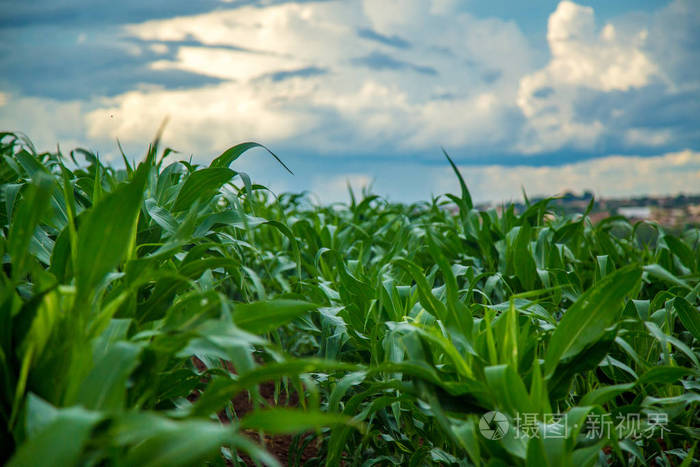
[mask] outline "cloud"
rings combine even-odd
[[[16,96],[8,93],[1,93],[0,101],[4,98],[4,102],[0,102],[0,127],[4,131],[15,131],[22,132],[29,136],[39,151],[54,150],[60,141],[62,149],[69,150],[79,147],[91,147],[89,141],[85,138],[84,115],[86,109],[84,104],[80,101],[66,101],[41,98]]]
[[[35,0],[31,2],[20,0],[4,0],[3,5],[3,14],[0,18],[0,28],[11,28],[41,25],[73,25],[86,26],[122,24],[126,22],[143,21],[155,18],[163,18],[193,14],[215,9],[221,6],[220,0],[200,0],[196,2],[185,0],[151,0],[147,2],[139,0],[123,0],[117,3],[109,0],[92,0],[88,6],[83,0]]]
[[[356,197],[360,197],[362,192],[372,186],[372,178],[366,174],[349,173],[332,177],[314,177],[311,186],[311,191],[319,198],[322,203],[341,202],[349,202],[349,191],[348,187],[351,187]]]
[[[517,159],[524,154],[534,158],[561,152],[562,161],[616,153],[642,153],[691,147],[700,139],[699,131],[683,115],[700,115],[697,90],[678,87],[675,74],[666,71],[649,43],[656,41],[658,23],[669,22],[666,9],[657,17],[625,18],[597,26],[593,9],[563,0],[549,17],[547,35],[551,56],[549,62],[539,69],[534,66],[536,53],[514,23],[491,18],[475,18],[451,3],[393,0],[392,5],[367,2],[284,3],[260,7],[251,6],[129,25],[125,31],[137,43],[165,46],[169,51],[148,63],[150,72],[179,72],[221,81],[192,91],[193,100],[178,92],[131,91],[110,101],[102,113],[117,111],[126,122],[133,115],[154,115],[153,109],[169,113],[173,126],[187,128],[173,143],[188,152],[214,152],[222,148],[213,145],[243,135],[281,144],[283,149],[329,156],[391,154],[436,159],[443,144],[467,159]],[[114,127],[94,122],[99,112],[88,115],[92,136],[116,136]],[[122,124],[120,138],[137,138],[138,133],[125,132],[141,124]],[[173,103],[191,102],[186,113],[181,113]],[[192,134],[209,134],[209,138],[191,138]],[[679,38],[674,48],[684,48]],[[193,141],[205,143],[195,148]]]
[[[31,28],[27,31],[29,38],[24,42],[5,41],[0,44],[0,67],[13,72],[4,74],[0,80],[0,85],[17,94],[70,101],[79,99],[86,101],[93,97],[120,95],[141,85],[156,85],[168,89],[196,87],[217,83],[219,79],[195,71],[171,69],[157,69],[152,66],[152,62],[172,56],[169,48],[153,50],[151,45],[123,37],[114,37],[118,30],[83,29],[78,33],[70,33],[63,28],[41,26]]]
[[[375,41],[381,44],[401,49],[406,49],[411,47],[411,44],[407,41],[399,36],[395,35],[389,36],[381,34],[371,29],[367,28],[359,28],[357,31],[357,35],[362,38]]]
[[[461,170],[475,199],[481,202],[485,201],[516,200],[521,199],[521,186],[525,189],[529,196],[549,196],[572,191],[580,193],[586,190],[592,190],[597,196],[605,198],[650,195],[674,195],[682,193],[695,193],[700,179],[700,151],[684,150],[650,157],[632,156],[610,156],[582,162],[554,167],[505,166],[462,166]],[[449,167],[434,172],[433,177],[436,192],[459,192],[459,187]]]
[[[519,85],[517,103],[527,120],[524,137],[518,146],[522,151],[531,153],[551,150],[569,145],[576,148],[590,148],[605,132],[605,125],[602,119],[582,121],[576,111],[576,105],[583,89],[606,92],[613,91],[625,91],[647,85],[658,75],[659,70],[639,48],[646,36],[642,31],[635,37],[616,38],[615,27],[609,23],[599,34],[596,29],[593,9],[563,0],[549,18],[547,37],[552,57],[546,67],[523,77]]]
[[[41,8],[17,3],[11,14],[18,23],[1,31],[0,66],[13,72],[0,78],[6,105],[0,105],[0,123],[24,129],[49,147],[57,141],[87,141],[104,151],[114,151],[114,138],[140,148],[150,141],[164,116],[170,116],[164,143],[204,161],[241,140],[260,140],[310,173],[323,173],[318,183],[312,175],[289,187],[300,189],[345,175],[377,177],[377,185],[405,196],[442,187],[426,180],[445,176],[440,146],[444,146],[477,177],[472,182],[490,196],[519,191],[519,180],[587,181],[574,173],[579,170],[592,178],[595,157],[622,170],[606,157],[618,153],[621,161],[648,168],[652,157],[700,146],[700,69],[700,11],[691,0],[676,0],[652,12],[633,12],[599,21],[593,9],[564,0],[552,12],[546,25],[549,56],[537,49],[537,37],[525,35],[516,21],[474,14],[476,5],[448,0],[329,1],[325,2],[245,1],[188,6],[178,0],[169,11],[157,12],[151,4],[139,6],[129,25],[124,14],[92,23],[88,20],[115,9],[100,0],[84,19],[68,19],[82,3],[77,0],[61,0]],[[66,126],[45,116],[66,114]],[[604,182],[622,186],[608,175]],[[255,157],[250,168],[260,167]]]
[[[270,144],[299,135],[307,127],[315,122],[315,117],[285,108],[284,102],[274,102],[260,95],[256,87],[233,82],[191,90],[176,90],[154,89],[146,91],[134,90],[107,101],[102,106],[86,114],[87,135],[91,138],[113,140],[117,138],[128,142],[150,141],[165,115],[170,118],[165,135],[168,144],[179,150],[201,156],[207,156],[241,141],[252,139],[260,140]],[[286,80],[272,84],[286,88],[286,96],[293,99],[295,94],[308,95],[307,84],[300,81]]]
[[[361,65],[376,70],[395,70],[393,71],[408,70],[429,75],[438,75],[437,71],[432,67],[413,64],[408,62],[396,59],[390,56],[376,51],[374,51],[367,56],[352,59],[351,62],[356,65]]]
[[[668,143],[671,138],[671,131],[667,129],[659,130],[648,130],[644,131],[634,128],[626,131],[624,135],[624,139],[629,145],[636,146],[642,146],[653,147],[662,146]]]
[[[643,15],[645,21],[649,23],[647,46],[647,50],[672,84],[674,88],[681,90],[693,90],[697,91],[700,86],[700,69],[697,65],[700,61],[700,35],[697,31],[700,27],[700,9],[694,0],[677,0],[652,15]],[[627,22],[626,26],[634,24],[634,17]]]
[[[480,165],[458,164],[475,202],[498,202],[522,199],[522,186],[530,197],[564,194],[568,191],[580,193],[590,189],[600,198],[652,195],[676,195],[682,193],[697,193],[697,181],[700,177],[700,151],[684,150],[650,156],[615,155],[556,166],[498,165]],[[395,200],[410,202],[429,199],[433,195],[443,194],[448,192],[458,194],[460,189],[457,179],[449,166],[427,165],[409,157],[399,161],[383,161],[370,165],[355,161],[334,162],[327,159],[286,158],[285,162],[295,171],[296,176],[290,176],[268,158],[251,154],[237,170],[248,171],[253,179],[272,188],[275,192],[311,190],[321,202],[348,201],[347,182],[351,183],[356,194],[365,186],[371,186],[372,191]]]
[[[673,107],[673,115],[687,120],[700,115],[697,103],[700,75],[688,59],[698,54],[693,50],[700,42],[695,33],[700,26],[700,16],[688,1],[676,1],[655,15],[632,16],[608,23],[600,28],[595,24],[594,9],[563,0],[549,18],[547,38],[552,58],[546,66],[521,78],[518,89],[517,104],[527,121],[521,132],[516,148],[525,153],[533,154],[566,148],[593,152],[598,155],[619,151],[641,151],[646,146],[682,147],[698,143],[698,132],[667,122],[665,108]],[[660,54],[660,44],[667,45]],[[694,73],[694,79],[687,80]]]
[[[150,63],[151,70],[196,73],[227,82],[190,92],[197,97],[180,118],[173,102],[181,103],[185,96],[178,92],[139,94],[133,91],[112,100],[102,113],[116,111],[126,119],[131,115],[152,115],[152,109],[170,110],[172,124],[210,135],[209,144],[199,150],[211,151],[213,142],[245,133],[284,143],[287,149],[329,155],[368,154],[432,153],[442,144],[458,144],[488,152],[489,144],[511,140],[514,123],[521,119],[514,104],[518,80],[524,72],[532,70],[532,52],[516,25],[495,19],[481,20],[464,13],[454,14],[449,2],[427,3],[411,0],[394,8],[372,2],[287,3],[262,7],[247,7],[129,25],[125,29],[134,40],[168,46],[173,52]],[[91,113],[91,134],[97,137],[104,133],[114,136],[115,128],[93,123],[99,114]],[[137,138],[125,130],[138,127],[139,123],[121,126],[122,138]],[[191,140],[181,136],[175,143],[194,149]],[[222,110],[221,121],[216,123],[211,108]],[[424,19],[423,28],[410,27]],[[245,115],[234,110],[245,106]],[[188,123],[176,122],[187,117]]]
[[[155,20],[126,26],[126,31],[136,37],[146,40],[157,40],[163,42],[171,42],[193,39],[206,46],[228,45],[252,50],[263,51],[281,57],[293,57],[300,61],[322,58],[336,60],[349,56],[354,44],[346,39],[350,36],[355,37],[352,25],[360,23],[361,13],[351,2],[340,2],[322,3],[287,3],[262,7],[249,6],[163,20]]]
[[[293,70],[272,72],[268,74],[262,75],[259,79],[269,79],[275,82],[277,82],[299,77],[304,78],[323,75],[328,73],[328,70],[313,66]]]
[[[217,47],[181,46],[177,49],[175,60],[166,58],[154,61],[149,65],[152,70],[161,70],[178,71],[190,73],[196,73],[221,80],[240,81],[248,81],[281,69],[286,69],[290,71],[302,68],[309,68],[313,66],[293,57],[282,57],[265,54],[253,53],[243,50],[237,50],[229,48]]]

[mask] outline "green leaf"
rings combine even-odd
[[[525,290],[531,290],[535,288],[535,282],[537,278],[537,274],[536,265],[530,250],[530,234],[531,230],[529,224],[525,223],[519,227],[518,234],[513,245],[513,265],[517,276]]]
[[[286,377],[297,377],[302,374],[316,372],[347,371],[354,371],[361,369],[356,365],[341,362],[317,359],[290,359],[285,361],[267,364],[245,372],[235,381],[228,380],[223,378],[214,380],[206,389],[192,408],[191,413],[197,416],[204,416],[219,409],[229,400],[244,390],[251,390],[260,383]]]
[[[301,257],[298,242],[293,233],[289,228],[289,227],[281,222],[273,220],[265,221],[265,224],[270,225],[274,227],[280,231],[283,235],[289,239],[291,246],[295,256],[297,274],[300,280],[302,271],[301,266]]]
[[[693,289],[685,281],[677,277],[673,274],[658,264],[654,264],[650,265],[647,265],[643,267],[644,272],[662,281],[683,287],[687,289]]]
[[[157,205],[155,199],[150,198],[145,201],[145,206],[148,213],[152,220],[158,225],[167,233],[171,235],[175,233],[178,229],[178,224],[168,211]]]
[[[467,212],[473,208],[473,204],[471,196],[466,184],[459,170],[451,158],[443,147],[442,152],[448,160],[451,166],[459,181],[462,196],[461,200],[462,202],[462,206]],[[466,215],[466,212],[463,212],[463,215]]]
[[[15,211],[10,227],[8,237],[8,252],[12,261],[12,275],[16,280],[25,274],[30,260],[29,247],[34,237],[35,232],[42,216],[47,209],[54,187],[54,180],[41,171],[36,171],[32,181],[25,189]]]
[[[694,307],[683,297],[675,297],[672,301],[673,306],[685,328],[700,342],[700,311]]]
[[[127,379],[138,363],[138,356],[141,350],[140,346],[133,343],[121,341],[110,346],[103,354],[98,356],[93,368],[79,387],[77,394],[70,404],[79,404],[86,408],[96,410],[118,410],[124,408],[127,388]],[[96,348],[96,353],[101,353],[102,349]],[[103,345],[101,338],[96,344]]]
[[[677,237],[669,235],[665,235],[663,239],[666,243],[671,251],[676,255],[683,265],[687,266],[692,272],[695,268],[695,258],[692,249]]]
[[[362,430],[362,425],[352,421],[350,417],[338,414],[326,413],[315,411],[306,411],[289,408],[274,408],[276,409],[257,410],[246,415],[241,421],[240,428],[247,429],[254,429],[261,430],[269,434],[292,434],[312,429],[319,429],[325,427],[336,425],[349,425]]]
[[[624,298],[634,290],[640,280],[641,272],[640,268],[634,264],[618,270],[602,279],[595,286],[584,293],[566,312],[550,338],[549,345],[545,354],[545,377],[550,377],[562,359],[567,359],[576,355],[587,346],[592,344],[602,337],[606,328],[615,323],[621,311]]]
[[[542,440],[539,436],[534,436],[528,440],[527,450],[526,467],[548,467],[551,465],[548,460]]]
[[[26,172],[30,177],[34,178],[40,173],[48,174],[49,173],[46,167],[41,163],[39,159],[33,151],[31,153],[23,149],[17,152],[14,156]]]
[[[176,199],[172,207],[173,212],[189,209],[191,205],[198,201],[211,199],[221,188],[226,183],[236,175],[236,171],[223,167],[213,167],[195,171],[188,176],[182,185],[179,191]]]
[[[219,423],[202,420],[188,420],[176,421],[148,413],[124,414],[114,427],[112,436],[117,445],[130,447],[123,465],[134,465],[154,467],[202,465],[218,457],[221,446],[230,443],[234,446],[246,449],[254,446],[241,435],[237,434],[231,426],[223,426]],[[255,458],[274,465],[279,465],[268,455],[260,450],[252,449],[248,451],[253,453]]]
[[[294,319],[310,311],[318,308],[318,305],[301,300],[285,299],[276,299],[274,300],[262,301],[245,304],[236,304],[233,311],[233,319],[237,326],[246,331],[256,334],[260,334],[274,330]]]
[[[135,173],[132,182],[119,184],[114,191],[106,195],[85,214],[78,231],[78,246],[76,272],[76,280],[79,296],[84,298],[93,292],[93,288],[102,280],[107,273],[115,269],[125,256],[135,234],[135,230],[147,178],[150,167],[144,162]]]
[[[514,416],[520,413],[535,413],[534,407],[528,394],[525,386],[519,375],[508,365],[487,366],[484,370],[487,383],[492,392],[495,401],[499,404],[499,408]]]
[[[99,422],[102,417],[99,413],[88,411],[80,407],[73,407],[57,410],[35,396],[30,395],[27,402],[28,419],[38,420],[42,427],[33,429],[30,438],[21,445],[8,464],[8,467],[30,467],[47,464],[61,466],[76,465],[82,451],[84,444],[88,438],[93,427]]]
[[[282,165],[289,173],[293,175],[293,172],[283,163],[279,157],[266,147],[258,143],[252,142],[244,142],[236,145],[228,149],[218,157],[211,162],[210,167],[228,167],[246,151],[252,148],[259,147],[264,149]]]
[[[631,390],[636,385],[633,383],[628,383],[626,384],[621,384],[608,386],[604,386],[587,393],[578,404],[584,406],[597,405],[601,405],[618,396],[618,395]]]
[[[673,384],[681,378],[690,375],[697,374],[697,372],[689,368],[681,367],[660,366],[656,366],[651,368],[639,377],[638,384]]]
[[[416,283],[421,305],[432,314],[439,319],[445,320],[449,320],[447,313],[447,309],[445,305],[433,295],[432,291],[426,279],[426,274],[414,263],[408,260],[401,258],[397,258],[393,263],[405,270],[412,278]]]

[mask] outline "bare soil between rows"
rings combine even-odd
[[[298,447],[294,448],[294,453],[289,453],[298,435],[265,435],[262,444],[258,432],[254,430],[242,430],[242,433],[258,444],[263,445],[283,466],[296,465],[303,465],[308,461],[316,458],[319,464],[323,461],[318,459],[320,448],[320,438],[314,438],[304,446],[299,454]],[[299,398],[297,392],[292,392],[290,396],[282,390],[275,402],[275,384],[272,380],[260,384],[258,388],[261,398],[265,401],[265,405],[271,407],[290,407],[294,408],[299,406]],[[236,417],[240,419],[255,409],[254,403],[248,392],[244,391],[235,396],[231,401]],[[246,453],[238,452],[246,466],[256,466],[255,462]],[[206,365],[196,357],[192,357],[192,361],[196,368],[201,371],[206,370]],[[224,410],[217,414],[220,421],[224,424],[230,423],[229,417]],[[235,373],[235,369],[230,362],[223,362],[230,372]],[[302,433],[301,438],[315,437],[315,432]],[[191,401],[195,401],[200,395],[196,392],[187,397]],[[290,459],[290,455],[295,455],[297,459]],[[235,465],[227,459],[227,465]],[[297,444],[304,444],[299,440]]]

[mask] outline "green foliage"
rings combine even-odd
[[[274,197],[230,166],[257,143],[234,145],[206,168],[179,161],[166,166],[155,141],[143,162],[117,171],[86,151],[36,154],[31,145],[14,134],[2,133],[0,137],[0,454],[12,466],[44,464],[50,458],[57,465],[177,465],[242,463],[242,453],[261,463],[277,466],[277,460],[249,434],[294,435],[290,452],[301,453],[313,439],[317,454],[307,464],[348,465],[696,465],[700,392],[700,250],[697,229],[675,237],[659,228],[653,241],[641,240],[637,226],[617,217],[593,225],[585,214],[563,218],[551,212],[548,199],[529,205],[519,214],[509,205],[500,210],[478,211],[455,164],[447,158],[460,182],[461,194],[410,205],[394,204],[368,193],[346,205],[316,206],[303,194]],[[664,415],[666,431],[637,437],[616,428],[593,438],[587,419],[604,414],[615,420],[639,413],[641,429],[652,429],[652,418]],[[499,410],[511,427],[502,439],[487,439],[479,428],[482,415]],[[559,437],[529,436],[519,424],[525,413],[538,433],[563,431]],[[272,399],[261,394],[261,384],[275,387]]]

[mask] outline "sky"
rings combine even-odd
[[[320,202],[347,201],[347,183],[358,191],[365,187],[394,201],[411,202],[458,189],[458,183],[442,153],[442,147],[457,161],[476,202],[519,200],[523,188],[531,196],[593,191],[599,197],[700,193],[700,1],[547,1],[407,0],[277,1],[94,0],[0,0],[0,130],[18,130],[29,136],[40,150],[88,148],[118,166],[118,139],[130,159],[139,160],[167,116],[163,144],[179,151],[173,158],[206,163],[234,144],[252,140],[267,145],[295,172],[291,176],[262,150],[251,150],[232,166],[275,191],[311,191]]]

